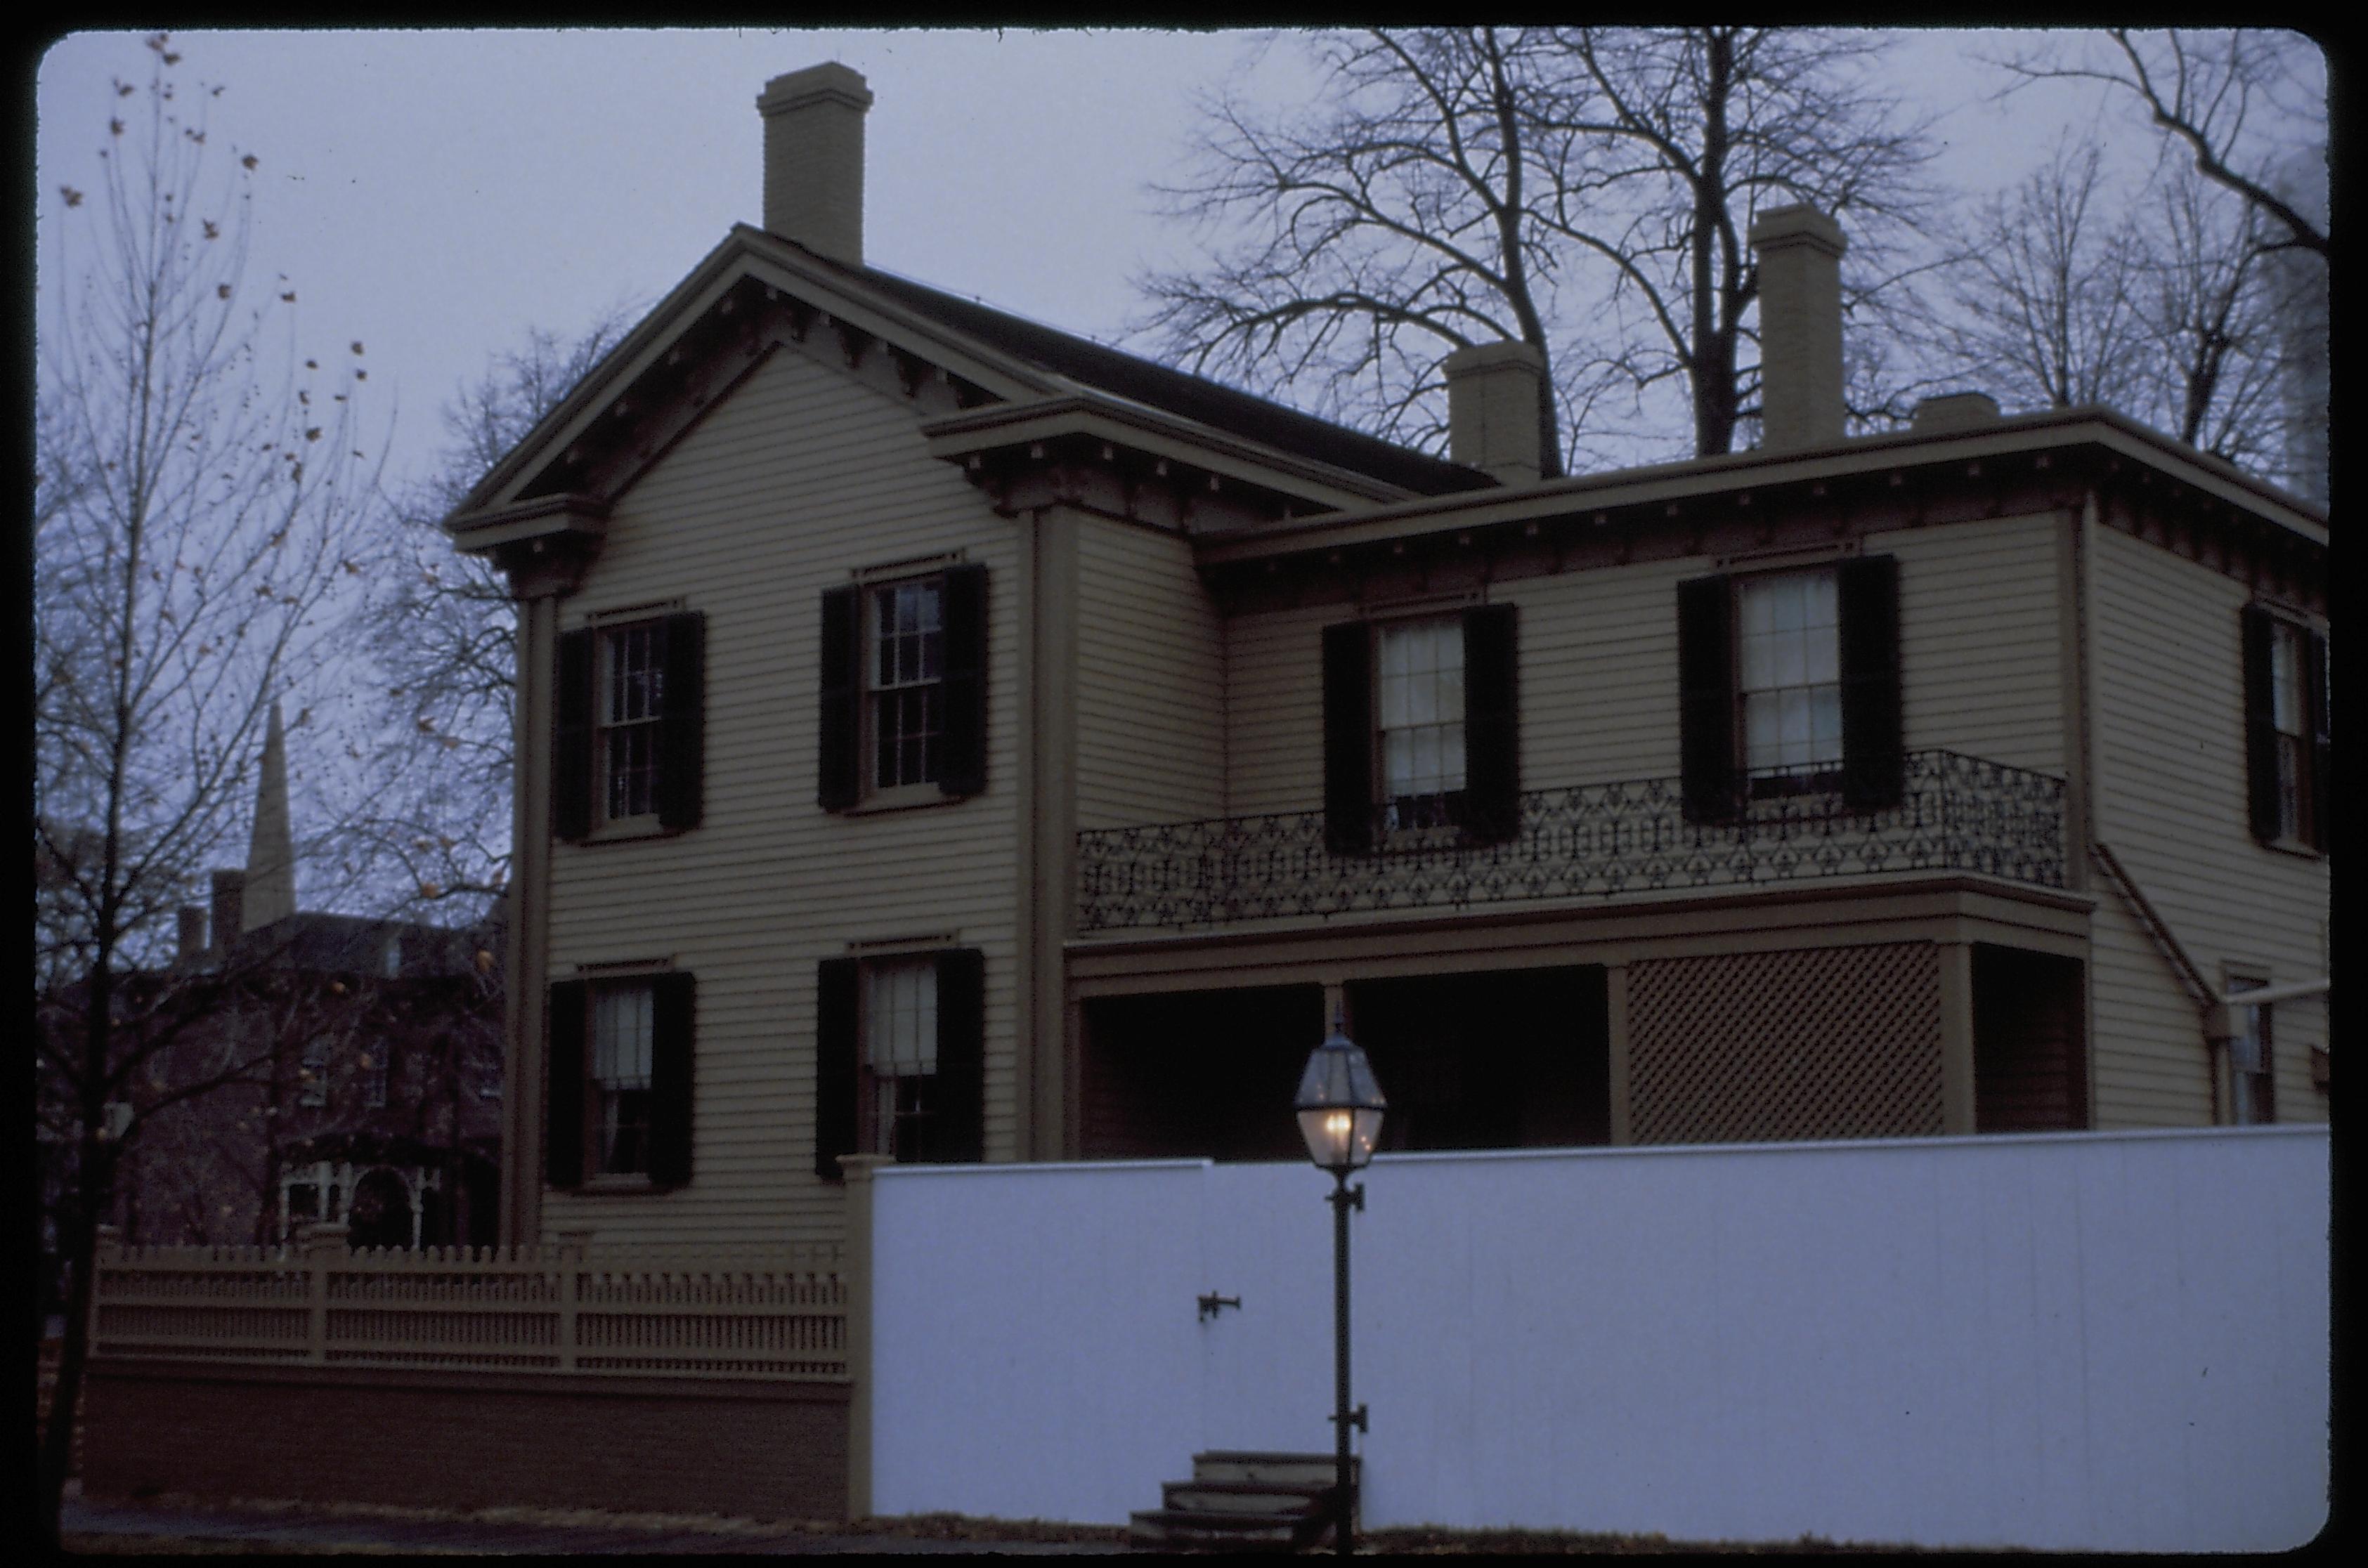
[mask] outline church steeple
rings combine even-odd
[[[254,931],[296,913],[292,841],[283,729],[279,704],[275,699],[269,716],[261,762],[260,778],[248,853],[241,924],[242,931]]]

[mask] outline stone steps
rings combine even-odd
[[[1162,1483],[1162,1507],[1131,1515],[1129,1545],[1141,1549],[1164,1551],[1290,1552],[1304,1550],[1331,1536],[1336,1461],[1331,1455],[1243,1450],[1211,1450],[1194,1456],[1192,1480]],[[1358,1472],[1351,1460],[1350,1486],[1352,1501]]]

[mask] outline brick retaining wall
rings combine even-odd
[[[505,1505],[724,1515],[757,1518],[840,1519],[847,1513],[848,1384],[837,1381],[734,1381],[337,1367],[228,1365],[120,1357],[93,1363],[85,1387],[88,1440],[83,1469],[85,1494],[94,1498],[181,1494],[472,1508]]]

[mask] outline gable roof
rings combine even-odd
[[[1168,423],[1190,426],[1264,449],[1306,476],[1329,472],[1362,497],[1442,495],[1499,487],[1494,476],[1340,426],[1304,413],[873,267],[840,263],[771,233],[735,223],[731,233],[473,487],[447,525],[484,517],[536,496],[579,488],[552,472],[552,460],[585,441],[641,440],[601,412],[670,398],[680,385],[685,347],[703,354],[728,337],[717,325],[739,300],[787,296],[894,343],[899,349],[949,371],[970,403],[1017,405],[1078,392],[1149,410]]]
[[[1487,473],[1358,432],[1295,409],[868,266],[856,267],[817,256],[825,265],[932,318],[1029,363],[1099,391],[1340,468],[1363,472],[1423,496],[1498,487],[1500,482]]]

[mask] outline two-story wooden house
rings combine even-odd
[[[1002,1161],[1182,1154],[1292,1157],[1294,1075],[1336,1007],[1375,1062],[1400,1148],[1864,1137],[2324,1117],[2328,816],[2326,521],[2322,511],[2103,409],[2002,415],[1976,393],[1930,401],[1907,432],[1844,437],[1836,225],[1805,207],[1759,214],[1766,434],[1755,451],[1540,482],[1533,356],[1498,344],[1450,358],[1452,462],[1408,451],[865,266],[861,254],[863,80],[835,63],[766,86],[764,228],[738,226],[473,493],[450,527],[508,571],[521,613],[506,1221],[512,1238],[827,1240],[841,1227],[840,1155]]]

